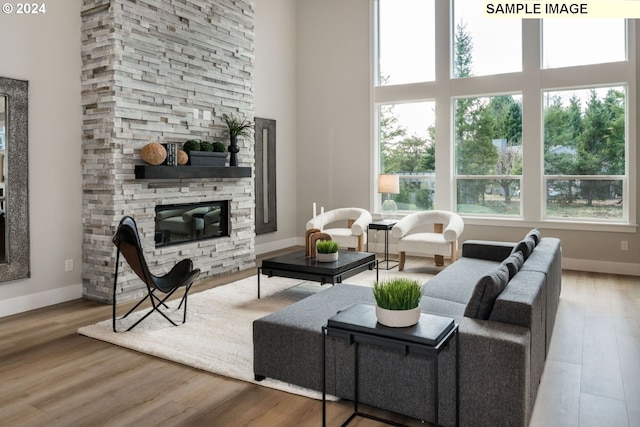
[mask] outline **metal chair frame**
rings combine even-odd
[[[166,274],[162,276],[155,276],[149,270],[144,255],[136,223],[132,217],[124,216],[112,241],[117,248],[112,307],[112,323],[113,331],[117,333],[116,321],[124,319],[137,309],[143,303],[149,298],[152,308],[126,330],[131,330],[154,312],[158,312],[174,326],[179,326],[163,312],[162,307],[169,308],[165,303],[180,287],[186,288],[177,310],[184,304],[182,324],[186,322],[187,304],[188,293],[192,284],[199,277],[200,269],[194,269],[191,259],[184,259],[179,262]],[[122,317],[117,318],[116,313],[117,297],[117,285],[120,256],[121,252],[136,275],[145,283],[147,290],[146,295]],[[162,298],[155,294],[156,290],[165,294]]]

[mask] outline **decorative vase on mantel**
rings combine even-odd
[[[223,114],[223,120],[227,127],[222,135],[230,137],[230,144],[227,151],[230,153],[230,159],[229,164],[231,167],[238,166],[238,162],[237,155],[240,150],[237,143],[237,139],[239,136],[248,137],[250,136],[250,129],[254,126],[253,123],[245,119],[240,120],[232,115]]]
[[[237,144],[237,136],[230,136],[230,145],[228,146],[228,150],[230,154],[229,165],[232,166],[237,166],[238,164],[237,155],[240,150]]]

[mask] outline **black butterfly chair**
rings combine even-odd
[[[113,296],[113,329],[116,333],[116,295],[119,259],[121,253],[135,273],[147,285],[147,293],[136,305],[118,320],[124,319],[149,298],[153,308],[126,330],[129,331],[155,311],[162,315],[173,325],[178,325],[163,312],[162,307],[168,308],[165,302],[178,288],[185,287],[185,292],[178,309],[184,304],[183,324],[186,320],[187,298],[190,287],[200,274],[200,269],[194,269],[191,259],[185,259],[179,262],[166,274],[162,276],[156,276],[150,273],[143,252],[135,220],[129,216],[124,216],[120,222],[113,241],[117,248]],[[165,294],[162,298],[155,294],[156,290]]]

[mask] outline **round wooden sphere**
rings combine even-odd
[[[151,165],[160,165],[166,160],[167,156],[167,152],[165,148],[160,143],[156,142],[152,142],[147,144],[142,148],[141,152],[141,156],[143,160],[147,163]]]
[[[186,165],[188,161],[188,155],[184,150],[180,149],[177,152],[177,161],[178,165]]]

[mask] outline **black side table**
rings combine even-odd
[[[418,324],[404,328],[395,328],[387,327],[377,323],[374,305],[366,304],[353,304],[335,315],[329,319],[327,325],[322,327],[323,337],[322,350],[323,354],[322,371],[322,413],[323,427],[326,427],[326,336],[345,339],[355,346],[354,392],[354,412],[341,426],[345,426],[358,416],[397,426],[403,425],[358,411],[359,397],[359,381],[358,377],[359,343],[396,349],[407,354],[414,352],[433,358],[433,400],[435,425],[439,427],[439,369],[438,359],[441,351],[450,348],[449,343],[455,336],[455,425],[459,426],[459,360],[458,353],[459,343],[458,326],[452,318],[422,313]]]
[[[385,233],[385,240],[384,259],[379,262],[386,262],[386,270],[389,270],[397,266],[398,266],[398,260],[389,260],[389,232],[398,221],[392,220],[383,220],[378,222],[373,222],[368,225],[368,229],[379,230],[383,230]],[[368,251],[368,245],[369,239],[367,239],[367,253]],[[394,262],[396,264],[389,265],[390,262]]]

